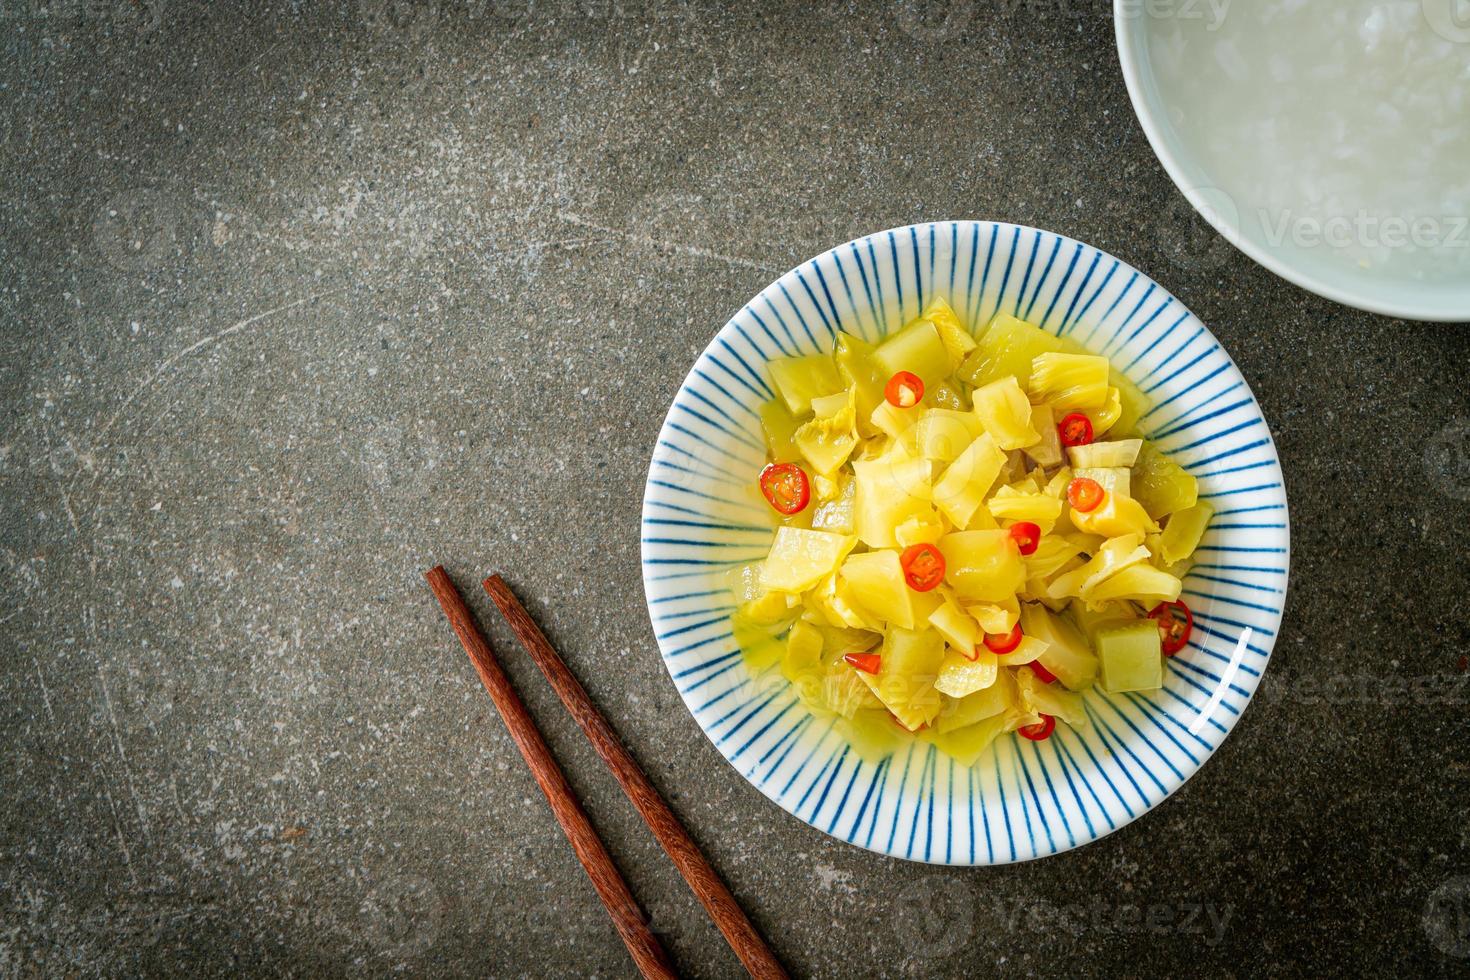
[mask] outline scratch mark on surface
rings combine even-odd
[[[127,845],[126,838],[123,832],[116,804],[101,768],[94,760],[94,769],[97,773],[112,811],[114,827],[124,859],[135,886],[138,884],[137,874],[132,864],[130,851]]]
[[[138,815],[140,826],[144,837],[151,840],[151,835],[146,811],[138,794],[131,769],[120,736],[120,729],[100,655],[96,648],[95,611],[93,607],[88,607],[85,612],[85,618],[93,641],[89,644],[96,659],[96,669],[111,727],[112,739]]]
[[[33,663],[43,699],[43,703],[47,714],[53,726],[56,724],[56,716],[55,716],[47,685],[46,685],[38,659],[32,654]]]
[[[54,447],[47,435],[47,455],[51,472],[50,481],[59,495],[75,537],[80,541],[81,535],[81,530],[67,490],[63,482],[61,469],[55,458]]]
[[[202,338],[163,360],[134,390],[123,402],[99,431],[99,435],[105,435],[122,417],[124,412],[165,372],[176,363],[204,348],[223,341],[263,320],[306,304],[346,291],[350,287],[344,286],[332,290],[307,296],[244,318],[217,333]]]
[[[657,249],[668,249],[677,253],[720,263],[728,266],[752,269],[779,276],[784,270],[770,265],[741,257],[728,255],[699,246],[659,239],[651,236],[598,224],[571,212],[561,211],[557,215],[558,219],[569,224],[621,237],[626,240]]]

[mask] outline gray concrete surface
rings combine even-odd
[[[671,0],[195,3],[182,0],[2,0],[0,260],[0,975],[631,975],[630,961],[419,577],[440,560],[465,583],[503,568],[795,973],[806,976],[1465,974],[1470,961],[1470,799],[1466,756],[1470,598],[1470,356],[1465,329],[1394,321],[1345,309],[1280,282],[1203,231],[1151,155],[1126,101],[1104,4],[953,0],[884,8],[834,3],[729,8]],[[906,222],[972,215],[1028,222],[1093,242],[1158,277],[1209,323],[1248,377],[1278,438],[1292,504],[1295,556],[1288,616],[1262,693],[1216,758],[1149,817],[1075,853],[1001,870],[947,871],[885,859],[827,839],[769,804],[722,762],[684,710],[658,659],[640,594],[637,517],[647,455],[671,393],[715,328],[777,273],[839,241]],[[505,661],[681,968],[695,976],[737,976],[739,966],[529,664],[512,654]],[[483,599],[474,599],[496,641],[511,642]]]

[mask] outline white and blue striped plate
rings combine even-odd
[[[794,815],[840,840],[909,860],[961,865],[1015,862],[1068,850],[1107,834],[1141,815],[1177,789],[1217,748],[1244,711],[1266,667],[1281,618],[1288,573],[1288,515],[1282,475],[1266,421],[1238,369],[1202,323],[1157,283],[1105,252],[1047,231],[990,222],[948,222],[898,228],[842,245],[783,275],[734,316],[701,355],[674,400],[653,454],[642,512],[642,570],[650,613],[665,664],[689,710],[720,752],[758,789]],[[1076,731],[1061,725],[1045,743],[1005,737],[972,768],[963,768],[925,742],[914,742],[882,762],[862,761],[833,728],[832,720],[807,713],[777,670],[752,678],[731,633],[728,570],[764,557],[773,534],[764,505],[751,489],[765,458],[756,409],[773,395],[764,365],[774,356],[828,352],[839,328],[874,341],[914,318],[934,295],[944,296],[973,329],[1005,310],[1105,355],[1154,400],[1140,427],[1193,474],[1217,513],[1183,587],[1197,624],[1188,648],[1167,662],[1166,686],[1152,694],[1085,695],[1089,725]]]

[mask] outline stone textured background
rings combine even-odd
[[[0,657],[0,975],[630,975],[632,965],[420,577],[440,560],[468,587],[489,569],[504,570],[785,960],[802,976],[1464,974],[1470,949],[1470,797],[1466,756],[1470,598],[1470,352],[1464,327],[1396,322],[1320,301],[1266,274],[1202,227],[1159,167],[1132,116],[1101,0],[720,6],[668,0],[215,3],[147,0],[0,0]],[[638,511],[648,453],[673,390],[718,325],[778,273],[832,245],[883,227],[958,216],[1034,223],[1106,248],[1161,280],[1210,325],[1251,383],[1277,438],[1292,504],[1294,563],[1286,621],[1261,693],[1217,758],[1150,816],[1080,851],[1017,867],[948,871],[889,860],[829,840],[767,802],[723,762],[683,709],[656,653],[638,582]],[[738,976],[738,964],[485,601],[474,598],[516,681],[681,968],[696,976]]]

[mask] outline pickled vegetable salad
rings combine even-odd
[[[1192,477],[1132,431],[1148,403],[1103,357],[1009,315],[997,315],[977,339],[943,299],[936,299],[922,316],[876,346],[843,332],[830,355],[775,359],[769,370],[778,396],[760,411],[771,463],[753,479],[779,525],[766,561],[740,570],[734,630],[754,671],[778,667],[813,711],[832,715],[861,755],[878,759],[914,736],[932,743],[964,765],[972,765],[998,736],[1012,731],[1035,741],[1050,737],[1057,722],[1085,725],[1080,693],[1095,685],[1111,693],[1157,689],[1163,682],[1163,659],[1187,644],[1193,616],[1179,598],[1182,574],[1213,514]]]

